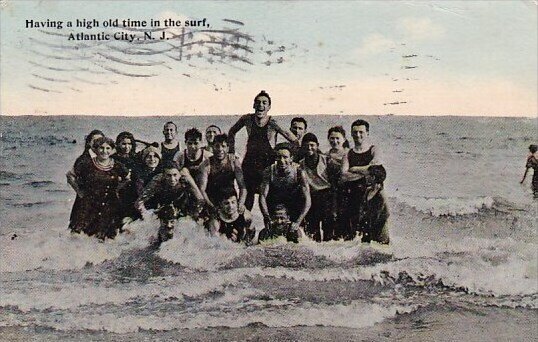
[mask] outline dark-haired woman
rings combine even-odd
[[[76,175],[77,185],[79,189],[80,206],[72,210],[70,227],[73,232],[83,232],[90,236],[94,235],[100,239],[114,238],[121,226],[120,202],[118,196],[118,191],[128,179],[128,172],[122,164],[113,160],[112,156],[115,145],[114,141],[105,137],[100,137],[94,141],[93,147],[96,157],[85,159],[75,167],[74,171]]]
[[[116,139],[116,152],[113,156],[114,160],[123,164],[130,174],[132,179],[134,174],[138,172],[139,165],[138,165],[136,153],[136,142],[132,133],[128,132],[121,132]],[[123,217],[133,219],[138,217],[138,212],[133,205],[138,197],[136,186],[134,182],[130,182],[123,187],[119,193],[119,197],[121,205],[121,210],[120,212]]]
[[[70,222],[74,221],[73,220],[73,213],[78,212],[81,204],[82,191],[80,189],[77,182],[77,176],[75,172],[75,169],[80,167],[81,164],[86,164],[88,160],[90,160],[95,157],[95,153],[92,148],[93,144],[95,140],[104,136],[103,132],[99,130],[92,130],[85,138],[85,145],[83,153],[77,158],[74,164],[74,167],[66,173],[67,183],[76,191],[76,196],[71,213]],[[70,224],[70,228],[72,229]]]

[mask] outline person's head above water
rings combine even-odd
[[[230,216],[236,214],[238,211],[238,203],[237,194],[234,188],[226,187],[221,191],[217,198],[217,202],[218,207],[224,215]]]
[[[369,130],[370,126],[368,122],[364,120],[360,119],[354,121],[351,126],[351,134],[354,141],[356,145],[361,145],[368,136],[369,134]]]
[[[300,140],[304,135],[307,130],[308,124],[307,126],[307,121],[302,117],[295,117],[291,120],[290,127],[290,131]]]
[[[271,99],[268,93],[266,93],[263,89],[254,99],[253,109],[255,110],[255,114],[257,118],[262,118],[267,115],[267,114],[271,107]]]
[[[93,148],[93,144],[96,139],[104,136],[104,133],[100,130],[92,130],[85,138],[85,149],[83,150],[87,151]]]
[[[283,204],[278,204],[273,207],[270,215],[272,223],[276,225],[280,225],[289,223],[290,221],[288,211],[285,205]]]
[[[170,121],[168,122],[166,122],[163,128],[163,134],[165,138],[165,142],[170,142],[176,138],[177,134],[177,126],[174,122]]]
[[[529,147],[529,151],[533,154],[537,152],[538,150],[538,145],[534,144],[531,144]]]
[[[217,126],[215,125],[211,125],[207,127],[205,133],[205,137],[208,144],[210,144],[214,143],[214,140],[217,135],[222,133],[221,129]]]
[[[121,155],[127,155],[131,157],[134,157],[136,153],[136,142],[132,133],[128,132],[123,132],[119,133],[116,139],[117,153]]]

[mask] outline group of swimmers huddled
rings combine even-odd
[[[177,124],[168,121],[163,127],[164,142],[151,144],[139,141],[129,132],[121,132],[114,141],[98,130],[92,131],[86,138],[85,150],[67,174],[67,180],[77,194],[71,214],[69,226],[72,232],[83,232],[101,239],[114,238],[127,222],[143,218],[148,210],[153,210],[160,219],[159,242],[172,238],[177,218],[188,216],[204,225],[211,234],[225,236],[233,241],[249,244],[282,236],[295,243],[304,233],[315,241],[352,240],[359,235],[363,242],[375,241],[389,244],[387,221],[389,214],[382,191],[387,172],[380,163],[375,147],[368,142],[369,122],[360,119],[353,122],[351,129],[354,147],[350,149],[343,126],[332,127],[327,131],[331,149],[326,153],[320,152],[318,137],[307,131],[307,121],[301,117],[292,118],[290,130],[283,129],[268,113],[271,107],[271,98],[264,90],[254,97],[254,113],[243,115],[225,135],[218,126],[212,125],[205,130],[206,146],[202,145],[203,134],[195,127],[185,132],[185,150],[180,147]],[[259,194],[259,206],[264,219],[264,227],[257,235],[251,216],[255,195]],[[248,136],[245,155],[242,160],[235,153],[235,134],[244,127]],[[277,143],[277,135],[283,136],[288,142]],[[137,152],[137,142],[146,145]]]

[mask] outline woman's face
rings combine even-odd
[[[133,147],[132,140],[129,138],[125,138],[121,140],[118,145],[118,152],[121,154],[125,155],[129,155],[131,152]]]
[[[160,160],[156,153],[154,152],[149,152],[145,158],[144,161],[147,167],[152,168],[156,168],[158,165]]]
[[[113,153],[113,149],[108,143],[104,143],[97,147],[96,155],[97,154],[98,159],[102,160],[100,161],[108,160],[112,154]]]
[[[344,136],[341,133],[337,132],[331,132],[331,134],[329,136],[329,141],[331,148],[338,149],[342,146],[345,140]]]

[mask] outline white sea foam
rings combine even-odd
[[[441,216],[454,216],[472,214],[484,209],[490,209],[494,206],[495,200],[491,197],[461,198],[435,198],[413,197],[400,198],[402,200],[418,210],[436,217]]]
[[[253,310],[260,309],[256,303],[241,303],[234,305],[228,305],[226,311],[222,311],[217,306],[214,311],[198,312],[171,312],[164,315],[138,315],[130,314],[122,315],[114,314],[86,315],[81,313],[77,313],[54,317],[50,315],[42,315],[32,320],[31,324],[69,331],[83,330],[106,331],[118,333],[136,332],[140,330],[157,330],[163,331],[175,329],[218,327],[242,327],[255,323],[261,323],[271,327],[315,326],[327,326],[353,328],[360,328],[370,326],[401,313],[408,313],[418,309],[417,305],[407,306],[392,305],[386,306],[360,301],[354,301],[348,304],[340,304],[332,305],[307,303],[297,306],[290,305],[287,301],[272,300],[264,302],[265,310]],[[25,321],[23,317],[11,316],[0,324],[25,326],[30,323]]]
[[[239,257],[245,253],[245,245],[232,242],[224,237],[219,237],[209,236],[205,229],[192,221],[184,220],[180,220],[177,224],[173,239],[167,241],[162,244],[158,253],[158,256],[164,259],[192,269],[201,270],[216,270],[235,258]]]
[[[2,236],[0,255],[0,272],[13,272],[40,269],[60,270],[79,269],[88,264],[97,264],[116,258],[123,252],[127,250],[147,247],[156,234],[158,227],[158,221],[152,217],[142,221],[136,221],[126,226],[127,231],[114,239],[102,242],[94,237],[89,237],[83,234],[71,234],[65,229],[42,230],[22,235],[12,240],[7,236]]]

